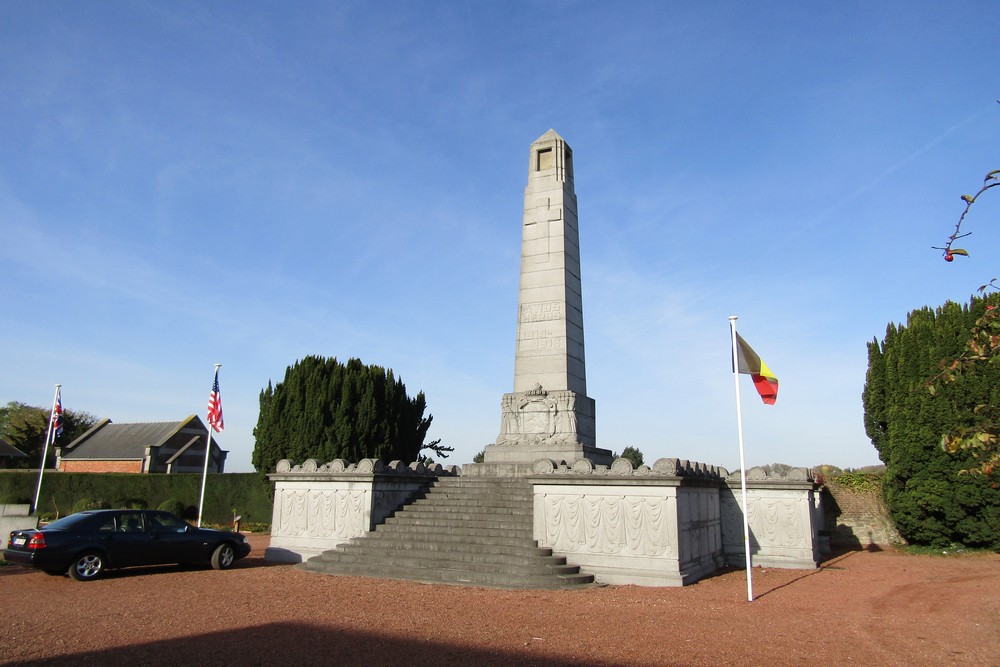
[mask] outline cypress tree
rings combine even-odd
[[[951,383],[942,385],[932,394],[927,387],[940,371],[940,360],[960,354],[976,319],[985,309],[984,299],[974,299],[967,305],[948,303],[934,311],[926,307],[909,313],[905,326],[889,325],[883,343],[869,343],[869,365],[863,397],[866,430],[886,467],[883,491],[889,512],[902,536],[912,543],[941,546],[957,543],[969,546],[1000,546],[1000,492],[981,476],[959,474],[970,465],[968,454],[950,455],[940,447],[942,434],[971,418],[975,405],[997,399],[1000,382],[1000,365],[986,366]]]
[[[363,458],[378,458],[386,462],[397,459],[409,462],[418,459],[421,448],[428,447],[445,456],[450,449],[434,443],[423,443],[433,416],[424,417],[426,402],[422,391],[411,399],[402,380],[397,380],[393,372],[376,365],[368,366],[353,357],[345,365],[332,358],[307,356],[286,369],[283,380],[272,386],[271,382],[260,392],[260,411],[257,425],[254,430],[255,444],[252,460],[254,467],[261,473],[273,471],[278,460],[285,458],[297,461],[312,458],[325,462],[338,457],[353,462]]]

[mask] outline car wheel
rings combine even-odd
[[[223,543],[218,546],[213,553],[211,560],[211,564],[214,569],[221,570],[230,568],[235,560],[235,551],[232,545],[228,543]]]
[[[88,581],[96,578],[104,571],[104,559],[101,554],[94,552],[88,552],[79,556],[72,564],[69,569],[69,575],[74,579],[78,581]]]

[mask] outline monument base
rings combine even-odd
[[[524,464],[530,467],[540,457],[572,465],[577,459],[588,458],[596,465],[610,465],[612,461],[611,451],[595,447],[595,403],[593,399],[573,391],[565,390],[546,391],[539,383],[533,389],[505,394],[502,401],[502,415],[501,432],[495,443],[485,448],[484,462],[490,464]]]
[[[524,466],[526,470],[530,470],[536,460],[543,458],[553,460],[557,466],[561,461],[570,466],[580,459],[589,459],[593,464],[610,466],[613,461],[612,451],[595,447],[587,447],[578,442],[550,442],[537,444],[522,444],[512,443],[487,445],[484,454],[484,464],[519,465]]]

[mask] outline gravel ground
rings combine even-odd
[[[110,572],[102,580],[80,583],[14,566],[0,567],[0,602],[3,612],[0,658],[1,665],[352,665],[583,665],[781,665],[865,663],[885,665],[1000,664],[1000,554],[942,557],[906,555],[892,550],[851,552],[830,559],[818,570],[754,569],[755,602],[747,603],[745,572],[729,571],[684,588],[598,587],[575,591],[518,591],[471,588],[313,574],[262,561],[267,535],[254,535],[254,552],[230,571],[160,567]]]

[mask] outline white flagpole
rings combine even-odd
[[[745,557],[747,581],[747,591],[748,601],[753,602],[752,583],[752,567],[750,545],[745,460],[740,388],[739,379],[739,366],[737,340],[736,325],[737,316],[729,316],[731,328],[733,369],[735,384],[738,432],[739,436],[739,448],[744,535]]]
[[[42,481],[49,445],[53,438],[53,422],[54,412],[60,397],[60,392],[61,384],[56,384],[52,407],[50,413],[50,417],[41,462],[34,500],[31,509],[32,515],[36,512],[39,500]]]
[[[202,522],[203,508],[205,489],[208,471],[212,440],[212,434],[213,428],[210,422],[207,426],[207,445],[204,463],[203,475],[200,494],[197,527],[201,528]],[[218,371],[221,366],[220,362],[215,364],[215,377],[217,378]],[[213,393],[214,391],[214,383],[213,385]]]

